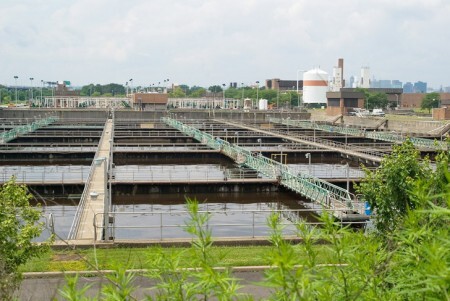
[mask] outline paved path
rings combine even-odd
[[[59,295],[58,290],[63,288],[66,282],[64,277],[54,277],[50,278],[32,278],[23,280],[18,295],[18,300],[32,300],[36,301],[61,300],[65,300]],[[254,284],[263,280],[263,271],[236,271],[232,274],[240,279],[240,282],[244,287],[239,290],[239,292],[252,295],[257,300],[270,296],[270,289]],[[137,276],[133,284],[138,287],[132,295],[137,300],[145,300],[145,296],[148,295],[155,297],[155,293],[151,288],[155,286],[155,281],[149,279],[141,276]],[[98,277],[79,277],[79,289],[84,285],[92,285],[87,292],[87,295],[91,297],[99,297],[101,286],[108,283],[106,278]]]
[[[103,220],[103,215],[98,215],[95,222],[97,227],[97,233],[95,233],[94,222],[94,216],[99,213],[103,213],[105,208],[105,199],[108,195],[107,187],[107,172],[106,172],[110,154],[112,130],[112,120],[108,120],[105,125],[105,127],[101,138],[97,155],[94,159],[99,163],[98,165],[94,163],[91,172],[90,182],[86,184],[88,188],[84,195],[85,199],[80,200],[80,203],[84,202],[84,207],[81,215],[79,227],[76,238],[79,240],[94,240],[96,237],[99,241],[102,237],[102,230]],[[100,161],[100,158],[105,158],[104,160]]]

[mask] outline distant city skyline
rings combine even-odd
[[[18,84],[28,85],[31,76],[36,86],[41,81],[70,80],[75,87],[93,83],[103,84],[114,83],[123,84],[132,77],[134,86],[147,86],[170,77],[171,83],[205,86],[233,82],[249,84],[271,78],[296,79],[299,71],[319,67],[330,74],[338,58],[345,58],[344,78],[359,74],[360,66],[369,66],[373,75],[380,79],[396,79],[405,83],[421,81],[436,89],[449,86],[448,69],[450,57],[447,53],[450,3],[444,0],[418,0],[400,1],[374,0],[360,1],[352,0],[332,1],[280,0],[276,2],[265,0],[228,1],[176,0],[163,1],[151,0],[75,0],[71,1],[45,0],[5,0],[0,2],[0,36],[2,43],[0,50],[0,84],[14,85],[16,75]]]

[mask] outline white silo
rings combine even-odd
[[[259,110],[267,110],[268,108],[268,100],[266,99],[259,99],[259,103],[258,106]]]
[[[304,73],[303,78],[303,103],[308,104],[327,104],[326,92],[328,91],[328,73],[318,68],[315,68]]]

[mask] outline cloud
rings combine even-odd
[[[447,54],[450,5],[444,0],[421,1],[417,0],[401,1],[373,0],[362,1],[350,0],[332,1],[280,0],[276,2],[265,0],[225,1],[207,0],[77,0],[69,1],[47,0],[8,0],[0,2],[0,37],[4,45],[0,49],[0,64],[3,68],[0,83],[10,84],[12,76],[20,73],[24,79],[29,76],[59,79],[66,78],[79,85],[91,82],[125,82],[131,75],[138,85],[169,78],[179,83],[206,85],[232,81],[249,83],[275,77],[295,79],[297,69],[306,69],[317,66],[330,72],[339,57],[344,57],[346,77],[359,73],[360,66],[369,65],[376,78],[397,79],[405,81],[427,81],[435,85],[446,84],[446,67],[450,62]]]

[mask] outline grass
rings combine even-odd
[[[149,259],[158,252],[158,247],[149,247],[147,248],[124,248],[102,249],[89,249],[64,251],[58,250],[51,250],[39,258],[33,258],[26,264],[21,267],[20,272],[40,272],[63,271],[91,271],[96,270],[96,261],[98,264],[98,269],[112,269],[119,265],[134,269],[150,269]],[[214,258],[219,258],[218,266],[226,267],[231,266],[247,266],[268,265],[269,263],[266,256],[273,247],[269,246],[237,246],[233,247],[213,247],[211,251]],[[164,248],[162,252],[174,252],[182,254],[180,262],[182,267],[192,267],[191,256],[192,249],[188,248]],[[323,245],[317,245],[321,255],[318,260],[323,263],[325,250]],[[299,258],[305,257],[299,245],[296,245],[295,250]]]

